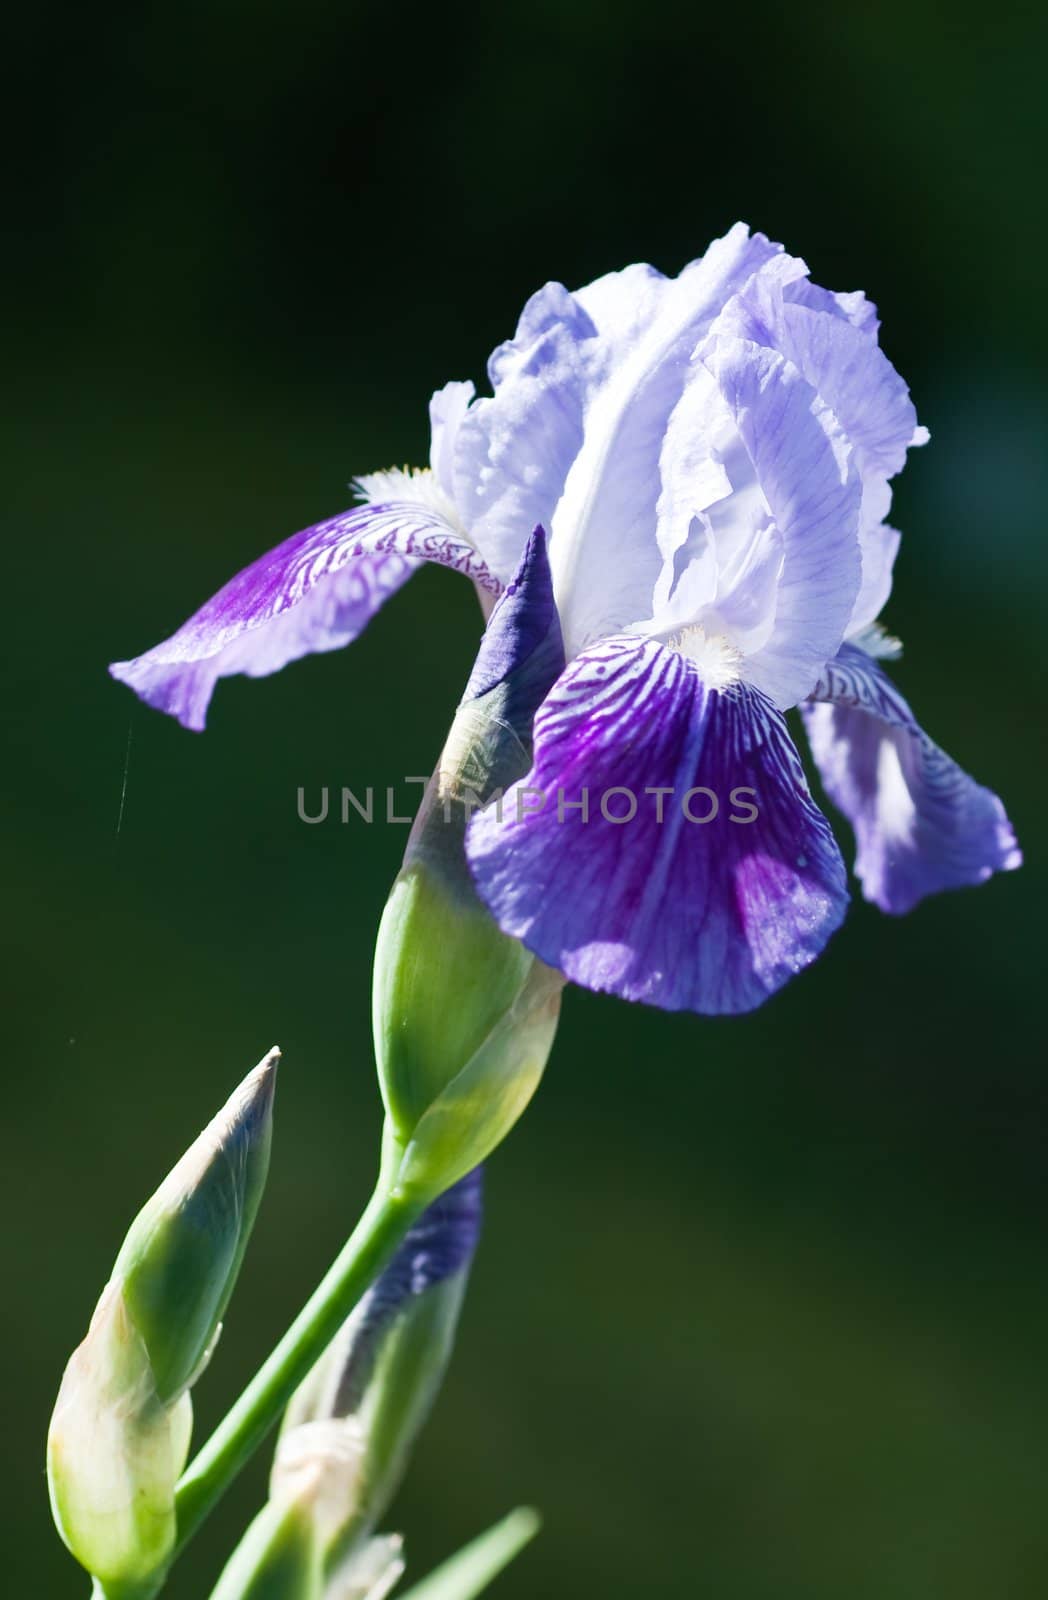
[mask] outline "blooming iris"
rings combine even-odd
[[[854,826],[863,893],[887,912],[904,912],[933,891],[979,882],[1022,859],[999,798],[969,777],[924,734],[880,663],[898,649],[878,628],[900,536],[886,524],[893,479],[911,446],[925,443],[906,386],[878,347],[876,310],[862,294],[833,294],[812,284],[803,262],[740,223],[673,279],[638,264],[572,292],[550,283],[528,301],[514,335],[489,360],[492,397],[476,398],[471,383],[451,383],[432,397],[430,468],[361,477],[359,506],[295,535],[239,574],[165,643],[111,671],[147,701],[199,730],[218,677],[269,674],[300,655],[348,644],[423,559],[457,568],[494,597],[509,586],[537,527],[548,537],[548,578],[563,637],[567,665],[534,719],[532,769],[501,802],[471,819],[466,851],[478,891],[501,926],[573,981],[666,1008],[728,1014],[753,1008],[817,956],[845,915],[846,869],[829,826],[812,799],[783,713],[799,705],[827,791]]]

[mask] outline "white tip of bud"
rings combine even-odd
[[[309,1510],[322,1547],[326,1547],[336,1536],[361,1497],[366,1467],[368,1439],[363,1424],[355,1417],[318,1419],[302,1423],[284,1432],[279,1441],[270,1480],[271,1499],[276,1502],[295,1501]]]
[[[403,1541],[399,1535],[386,1535],[371,1539],[339,1568],[329,1580],[324,1592],[323,1600],[385,1600],[405,1571],[405,1564],[402,1553]]]

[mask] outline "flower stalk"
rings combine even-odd
[[[522,944],[499,929],[477,893],[466,859],[465,841],[471,817],[528,771],[534,715],[564,666],[563,645],[553,592],[544,533],[534,530],[514,578],[492,612],[476,662],[408,843],[404,863],[384,910],[376,948],[374,1000],[376,1055],[391,1144],[402,1152],[397,1181],[399,1190],[432,1199],[486,1159],[520,1116],[538,1085],[556,1032],[563,979]]]
[[[271,1594],[290,1600],[376,1600],[402,1571],[399,1537],[374,1533],[401,1481],[412,1448],[442,1382],[450,1356],[481,1217],[482,1172],[478,1169],[432,1205],[410,1230],[394,1258],[357,1306],[290,1401],[277,1443],[269,1482],[269,1498],[225,1567],[212,1600],[259,1600]]]
[[[533,713],[564,662],[543,535],[534,534],[515,580],[493,612],[469,683],[414,828],[380,928],[376,957],[374,1017],[379,1080],[386,1109],[380,1176],[374,1193],[355,1230],[313,1296],[184,1475],[177,1494],[178,1549],[183,1547],[273,1426],[294,1392],[426,1207],[489,1155],[522,1113],[541,1077],[556,1030],[562,979],[498,929],[475,894],[462,844],[470,811],[527,769]]]
[[[353,1233],[312,1296],[264,1364],[182,1476],[176,1493],[177,1535],[176,1554],[181,1551],[278,1420],[285,1406],[356,1304],[390,1260],[424,1206],[408,1196],[391,1194],[382,1177]]]

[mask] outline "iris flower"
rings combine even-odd
[[[887,523],[891,484],[911,447],[925,443],[906,385],[879,348],[876,309],[861,293],[833,294],[811,283],[805,263],[739,223],[675,278],[636,264],[573,292],[551,282],[527,302],[515,333],[489,360],[492,396],[477,398],[471,383],[450,383],[432,397],[430,467],[358,478],[360,505],[292,536],[235,577],[164,644],[110,670],[146,701],[200,730],[216,680],[229,674],[267,675],[298,656],[348,645],[423,560],[454,567],[495,598],[511,584],[535,528],[543,529],[567,664],[534,719],[532,771],[503,800],[472,817],[466,847],[476,887],[500,926],[576,983],[667,1008],[731,1014],[754,1008],[819,954],[843,918],[848,897],[844,864],[830,827],[812,799],[784,713],[799,705],[826,791],[854,827],[862,892],[886,912],[903,913],[931,892],[978,883],[1022,859],[1000,799],[965,774],[921,729],[882,665],[897,649],[876,621],[889,595],[899,536]]]

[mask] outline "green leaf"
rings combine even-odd
[[[400,1600],[471,1600],[482,1592],[531,1540],[539,1530],[542,1521],[534,1509],[523,1507],[515,1510],[452,1557],[402,1596]]]

